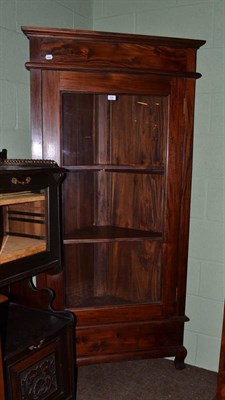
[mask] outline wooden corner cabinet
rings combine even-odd
[[[50,161],[36,160],[14,160],[0,159],[0,316],[0,358],[0,400],[74,400],[74,389],[75,383],[73,350],[74,320],[72,313],[66,312],[57,312],[52,309],[53,294],[50,289],[37,290],[31,277],[45,271],[51,274],[61,271],[61,243],[60,226],[59,185],[65,173],[63,169],[58,167],[56,163]]]
[[[30,59],[25,66],[30,70],[33,158],[52,158],[69,172],[63,183],[63,235],[64,251],[63,272],[54,276],[42,275],[38,285],[50,287],[56,292],[55,307],[70,310],[76,317],[76,352],[78,365],[136,358],[174,356],[177,368],[183,368],[186,351],[183,345],[184,324],[188,319],[185,315],[185,300],[189,221],[195,81],[201,76],[196,71],[196,51],[205,41],[113,33],[26,27],[21,28],[30,41]]]

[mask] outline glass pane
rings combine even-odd
[[[63,162],[65,166],[94,165],[102,164],[113,165],[152,167],[163,166],[165,161],[165,144],[167,128],[168,112],[168,98],[164,96],[128,95],[114,95],[71,93],[62,93],[62,100]]]
[[[47,240],[47,213],[46,209],[47,199],[47,194],[46,189],[38,192],[23,192],[0,194],[0,217],[1,221],[0,244],[0,264],[5,263],[32,255],[46,250],[48,245]]]
[[[162,253],[166,149],[168,125],[168,96],[119,94],[73,93],[64,92],[61,97],[62,115],[62,155],[63,163],[68,169],[67,177],[63,184],[64,235],[67,307],[88,307],[145,303],[150,304],[161,301],[162,267]]]
[[[89,227],[111,226],[115,227],[158,232],[162,232],[163,226],[163,213],[164,191],[163,189],[164,177],[158,174],[136,173],[126,173],[102,171],[95,172],[91,171],[84,171],[80,172],[69,172],[63,185],[64,191],[63,199],[64,205],[64,234],[72,234],[77,230]]]
[[[134,304],[141,303],[148,304],[161,301],[161,276],[162,272],[161,261],[161,243],[157,243],[146,241],[140,242],[121,242],[109,243],[83,244],[74,244],[65,246],[65,255],[67,264],[66,283],[66,307],[83,307]]]

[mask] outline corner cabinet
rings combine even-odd
[[[205,41],[102,32],[22,27],[30,42],[30,59],[25,66],[30,70],[33,156],[37,158],[52,158],[69,171],[63,185],[63,217],[64,269],[62,273],[54,276],[41,275],[39,285],[53,288],[56,294],[55,304],[57,308],[70,310],[76,317],[76,352],[78,365],[136,358],[174,356],[177,368],[183,368],[186,351],[183,345],[184,322],[188,320],[184,312],[185,300],[189,221],[195,80],[201,76],[196,71],[196,51]]]

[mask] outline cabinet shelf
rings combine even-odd
[[[81,243],[99,242],[122,241],[136,241],[145,239],[146,240],[162,240],[162,233],[158,232],[148,231],[136,229],[124,228],[112,226],[93,226],[77,230],[72,233],[64,235],[64,244]]]
[[[26,237],[22,236],[21,237],[17,236],[10,236],[8,235],[3,238],[2,248],[0,252],[0,265],[7,262],[19,259],[23,257],[27,257],[34,254],[39,253],[46,250],[46,240],[31,238]]]
[[[0,194],[0,206],[6,205],[21,204],[29,202],[43,201],[45,200],[45,196],[46,195],[42,194],[27,192],[19,192],[17,193],[12,193]]]
[[[95,165],[82,165],[70,166],[66,166],[64,167],[68,170],[72,172],[93,171],[99,171],[114,172],[135,173],[156,174],[160,174],[160,175],[164,174],[164,166],[155,166],[149,167],[134,165],[121,165],[97,164]]]

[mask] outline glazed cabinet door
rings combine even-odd
[[[57,285],[56,307],[75,309],[79,323],[91,324],[97,309],[99,322],[120,322],[126,314],[126,321],[141,320],[174,316],[178,312],[177,299],[179,295],[179,285],[184,285],[185,271],[180,274],[178,270],[178,245],[180,226],[179,221],[183,198],[182,178],[185,168],[184,148],[187,144],[185,140],[185,98],[184,93],[188,93],[185,80],[118,74],[89,73],[60,71],[42,71],[42,95],[41,104],[38,95],[35,100],[36,114],[43,112],[43,142],[39,130],[33,129],[33,143],[42,143],[42,155],[39,146],[32,156],[37,157],[53,158],[68,171],[63,187],[64,276],[50,278],[52,286]],[[193,105],[189,101],[189,112],[193,112]]]

